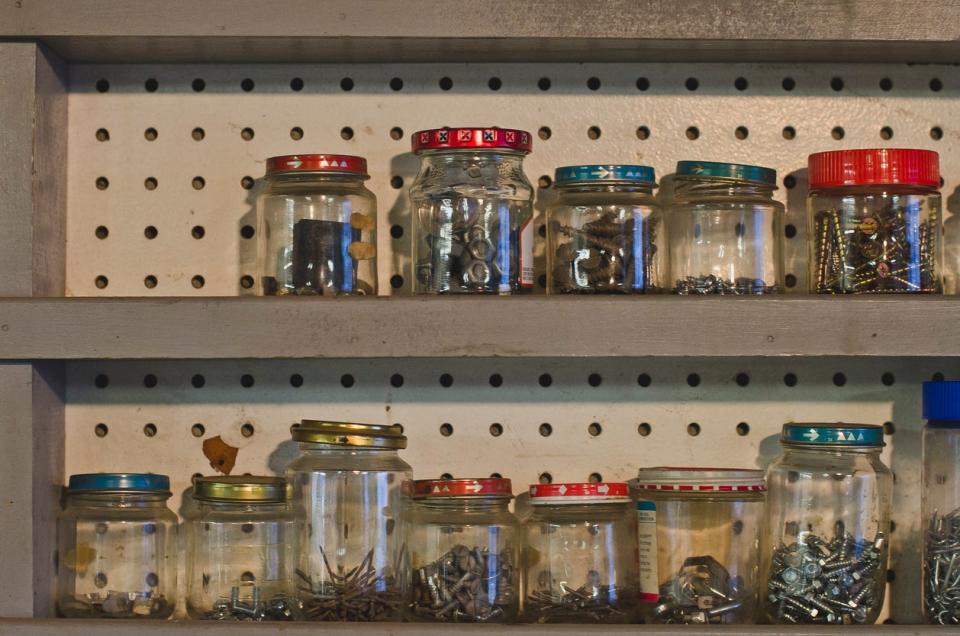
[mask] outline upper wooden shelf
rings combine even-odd
[[[278,298],[32,298],[0,300],[0,359],[144,359],[462,357],[826,356],[960,356],[960,297],[721,297],[699,298],[668,296],[630,297],[530,297],[354,298],[350,299]]]

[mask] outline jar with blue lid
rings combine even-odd
[[[73,474],[66,491],[65,506],[58,519],[58,557],[57,610],[60,615],[71,618],[167,618],[173,614],[177,595],[177,517],[165,504],[171,495],[169,477],[162,475],[130,473]]]
[[[784,425],[780,441],[783,451],[766,469],[767,500],[766,517],[760,547],[762,619],[777,624],[873,624],[877,619],[884,603],[893,476],[880,457],[884,444],[882,426],[838,423],[793,423]]]
[[[619,164],[615,165],[577,165],[558,168],[555,173],[555,182],[558,195],[557,201],[547,209],[547,292],[557,294],[575,293],[628,294],[659,291],[663,287],[666,270],[666,250],[658,249],[658,238],[664,236],[663,217],[652,192],[656,185],[653,167]]]
[[[670,281],[673,291],[681,295],[755,295],[777,293],[783,291],[783,227],[784,205],[772,198],[776,188],[776,170],[758,166],[700,161],[680,161],[677,165],[672,198],[668,216]]]
[[[949,572],[960,573],[960,497],[960,480],[957,473],[957,467],[960,460],[960,381],[924,382],[923,389],[923,417],[927,420],[923,435],[922,508],[921,529],[924,539],[923,584],[923,612],[925,621],[932,624],[960,625],[960,597],[957,593],[957,577]]]

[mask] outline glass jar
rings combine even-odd
[[[776,186],[776,170],[756,166],[707,162],[682,161],[677,164],[673,198],[668,216],[669,258],[673,291],[681,295],[704,294],[756,295],[783,292],[783,227],[784,205],[772,198]]]
[[[784,425],[781,440],[783,453],[768,466],[766,477],[768,492],[766,519],[761,544],[762,602],[764,618],[773,623],[873,624],[877,618],[884,601],[892,487],[892,474],[879,458],[883,443],[883,427],[858,424],[797,423]]]
[[[140,618],[165,619],[173,614],[177,597],[177,517],[165,504],[171,495],[169,478],[163,475],[126,473],[75,474],[70,477],[63,510],[58,518],[58,573],[57,610],[60,615],[70,618]]]
[[[631,623],[637,618],[638,581],[636,520],[628,487],[626,483],[568,483],[531,485],[530,490],[531,515],[524,520],[523,585],[525,596],[524,616],[530,623]]]
[[[388,426],[305,420],[291,428],[292,438],[299,443],[300,453],[289,465],[286,471],[297,518],[297,588],[306,620],[318,621],[400,621],[403,601],[408,589],[408,561],[404,539],[405,498],[401,486],[412,477],[410,466],[399,457],[398,450],[406,447],[407,441],[399,425]]]
[[[936,152],[924,150],[887,149],[824,151],[810,155],[808,161],[809,184],[808,207],[809,280],[812,293],[836,294],[857,293],[939,293],[943,292],[942,269],[942,238],[939,158]]]
[[[956,470],[960,462],[960,381],[924,382],[923,391],[923,416],[927,421],[923,436],[922,518],[921,527],[924,536],[923,595],[923,615],[928,624],[960,625],[960,597],[957,593],[956,577],[947,577],[947,573],[956,567],[956,562],[960,557],[960,480]]]
[[[720,624],[746,624],[755,622],[758,588],[758,564],[756,558],[763,518],[764,486],[762,470],[658,467],[640,469],[636,484],[640,579],[640,597],[645,621],[652,623]]]
[[[257,198],[258,249],[257,264],[260,295],[272,296],[295,295],[303,296],[375,295],[377,290],[376,241],[377,212],[375,196],[362,184],[368,178],[365,158],[341,155],[304,154],[268,158],[263,187]]]
[[[662,215],[652,193],[656,186],[653,169],[646,166],[624,165],[584,165],[558,168],[554,174],[558,196],[556,203],[547,209],[547,293],[642,293],[659,290],[662,286],[667,252],[657,248],[658,233],[663,234]]]
[[[297,611],[292,592],[293,574],[287,544],[294,541],[293,512],[287,504],[285,479],[276,477],[238,476],[197,477],[193,483],[193,498],[198,502],[199,514],[188,524],[187,611],[194,618],[249,621],[293,620]]]
[[[522,170],[523,157],[531,151],[532,144],[529,132],[496,128],[444,128],[417,132],[412,137],[413,151],[421,157],[420,171],[409,191],[414,227],[413,259],[416,270],[414,292],[421,294],[471,293],[490,294],[513,294],[528,290],[534,286],[532,217],[534,190]]]
[[[414,508],[411,516],[408,542],[413,576],[412,594],[407,618],[414,621],[433,622],[500,623],[515,620],[519,607],[519,530],[517,520],[508,508],[512,495],[511,480],[502,478],[479,479],[419,480],[413,483]]]

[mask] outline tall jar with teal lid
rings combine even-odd
[[[657,247],[665,232],[660,208],[653,195],[656,186],[653,168],[647,166],[619,165],[583,165],[558,168],[554,174],[558,200],[547,209],[547,291],[554,294],[582,293],[617,294],[647,293],[661,290],[664,285],[667,251]]]
[[[667,218],[669,238],[670,285],[675,293],[682,295],[758,295],[782,292],[784,286],[783,243],[783,227],[784,205],[772,197],[776,188],[776,170],[757,166],[717,162],[681,161],[677,164],[672,200]]]

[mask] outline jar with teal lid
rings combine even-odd
[[[141,618],[164,619],[173,614],[177,597],[177,517],[165,504],[171,495],[169,478],[163,475],[130,473],[73,474],[66,491],[65,506],[58,519],[57,611],[62,616],[70,618]]]
[[[783,291],[783,227],[784,205],[772,197],[776,188],[776,170],[757,166],[715,162],[681,161],[677,164],[672,201],[667,216],[669,243],[670,283],[674,292],[683,295],[708,295],[712,294],[755,295],[777,293]]]
[[[660,291],[665,284],[667,250],[658,248],[658,243],[665,235],[663,219],[660,208],[653,195],[656,184],[653,168],[647,166],[619,165],[583,165],[558,168],[554,174],[558,200],[547,209],[547,292],[554,294],[579,293],[628,294]]]
[[[884,603],[892,490],[892,473],[879,457],[884,445],[882,426],[835,423],[786,423],[781,436],[782,454],[770,464],[765,475],[768,491],[766,517],[761,543],[762,603],[764,620],[780,624],[874,624]]]

